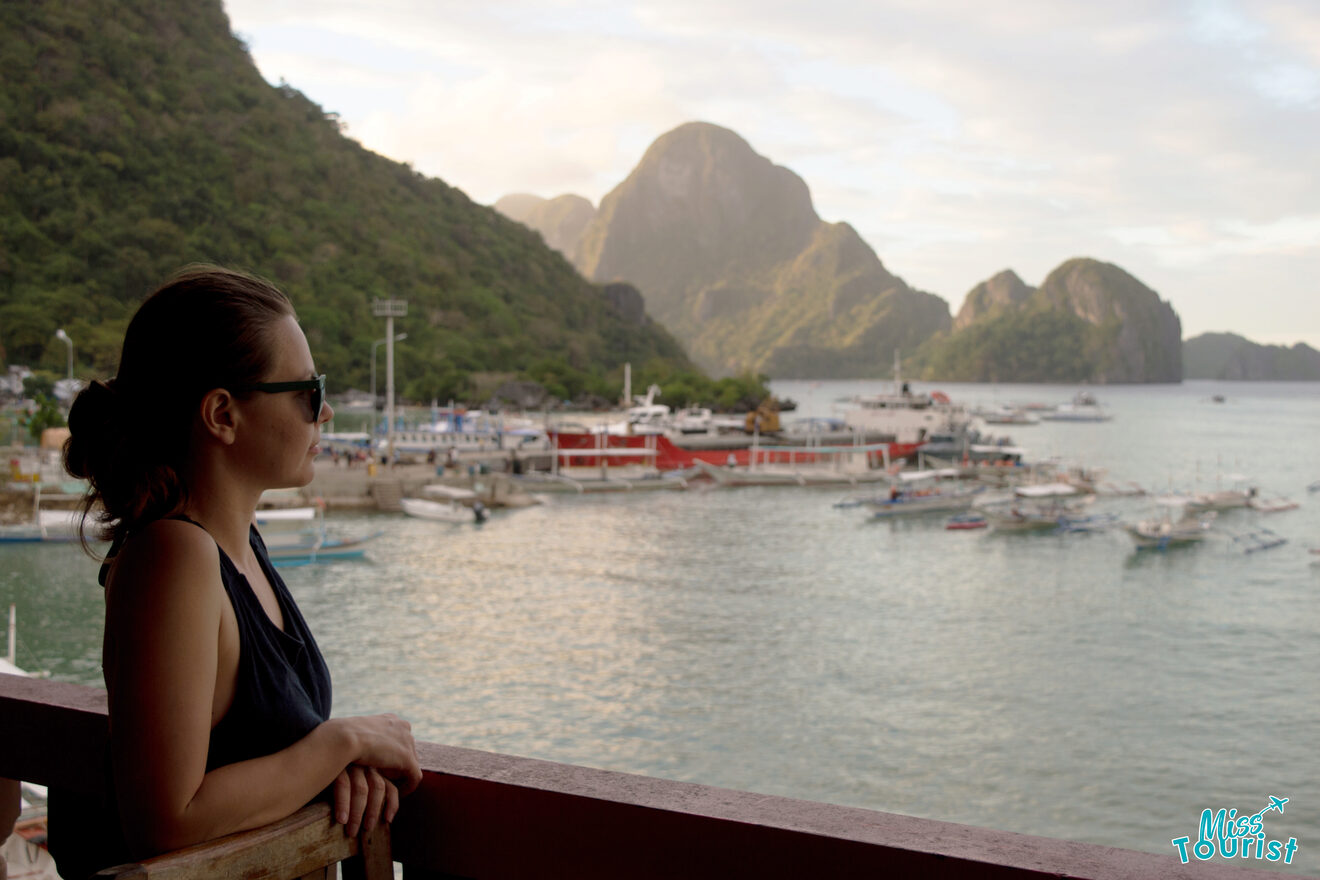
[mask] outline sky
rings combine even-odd
[[[762,155],[804,178],[822,219],[852,224],[894,274],[959,306],[972,286],[1009,267],[1034,286],[1065,259],[1084,255],[1122,266],[1175,306],[1186,338],[1208,331],[1234,331],[1262,343],[1320,345],[1320,4],[1313,0],[999,0],[993,3],[952,0],[461,0],[224,0],[232,24],[269,82],[287,82],[342,120],[348,137],[490,204],[507,193],[578,194],[596,203],[627,176],[656,137],[696,119],[734,129]]]

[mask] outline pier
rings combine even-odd
[[[404,802],[390,830],[360,841],[347,840],[324,804],[314,804],[278,823],[158,858],[105,877],[326,877],[326,866],[345,860],[345,878],[389,878],[388,860],[401,863],[406,880],[525,877],[622,878],[832,877],[905,877],[1012,880],[1022,878],[1265,880],[1279,873],[1210,862],[1183,864],[1175,857],[1026,835],[874,811],[724,789],[429,743],[418,743],[424,781]],[[107,729],[105,692],[91,687],[0,674],[0,774],[94,797],[103,795]]]

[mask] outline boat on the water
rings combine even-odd
[[[755,466],[786,465],[793,469],[806,465],[829,461],[840,454],[862,456],[868,469],[887,467],[905,451],[914,453],[919,444],[908,445],[885,443],[858,444],[856,434],[850,443],[830,444],[815,441],[788,443],[784,437],[776,438],[755,434],[725,435],[718,438],[695,440],[659,434],[620,435],[564,430],[550,432],[555,473],[564,472],[571,468],[591,468],[607,471],[647,464],[658,473],[689,470],[701,462],[718,467],[747,468]]]
[[[981,485],[951,485],[938,482],[943,478],[957,477],[956,469],[943,469],[931,471],[901,472],[893,476],[889,492],[863,500],[863,504],[869,508],[873,517],[882,518],[918,514],[967,510],[987,488]]]
[[[989,524],[985,517],[979,514],[971,513],[960,513],[949,518],[945,525],[945,530],[973,530],[987,528]]]
[[[941,433],[961,437],[970,426],[971,416],[963,405],[953,403],[942,391],[913,392],[909,384],[901,380],[898,356],[896,351],[893,390],[887,393],[859,396],[852,399],[852,406],[842,411],[846,426],[869,439],[886,440],[895,444],[919,446],[929,440],[932,435]],[[894,457],[910,454],[898,451]]]
[[[325,523],[323,506],[307,507],[257,510],[256,519],[270,559],[276,567],[289,567],[314,563],[360,558],[364,555],[367,543],[383,534],[379,531],[363,535],[345,536],[330,534]]]
[[[37,542],[56,543],[75,542],[79,540],[79,527],[82,517],[81,510],[62,510],[38,509],[34,521],[30,523],[0,527],[0,543],[33,543]],[[89,528],[87,536],[89,541],[96,541],[96,529]]]
[[[1084,494],[1073,485],[1061,482],[1018,486],[1010,498],[988,502],[979,509],[996,531],[1049,531],[1058,529],[1066,518],[1080,516],[1085,508],[1096,498],[1093,494]]]
[[[416,498],[404,498],[399,501],[404,514],[412,517],[436,521],[454,523],[483,523],[487,518],[487,509],[480,501],[476,501],[470,506],[454,501],[442,502]]]
[[[1284,512],[1296,509],[1300,506],[1298,502],[1281,496],[1270,498],[1258,497],[1250,500],[1249,505],[1252,509],[1262,513],[1273,513]]]
[[[1201,543],[1209,533],[1216,515],[1213,511],[1199,513],[1188,509],[1178,518],[1174,520],[1171,510],[1184,506],[1179,498],[1164,502],[1167,509],[1163,516],[1141,521],[1135,524],[1127,524],[1125,528],[1133,539],[1138,550],[1156,549],[1162,550],[1172,547]]]
[[[979,408],[972,413],[988,425],[1015,425],[1024,426],[1040,424],[1040,417],[1023,409],[1006,405],[995,407],[985,407]]]
[[[1080,391],[1074,397],[1071,403],[1059,405],[1052,411],[1043,412],[1041,418],[1046,421],[1065,422],[1098,422],[1109,421],[1112,417],[1096,400],[1093,395],[1085,391]]]
[[[1258,493],[1255,487],[1243,489],[1230,489],[1196,493],[1185,499],[1186,505],[1189,511],[1221,511],[1249,507],[1256,498]]]

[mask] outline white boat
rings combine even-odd
[[[671,430],[681,434],[701,434],[710,433],[715,430],[715,422],[713,412],[708,408],[696,406],[688,406],[675,413],[671,422]]]
[[[1009,499],[989,502],[978,508],[997,531],[1038,531],[1058,529],[1071,518],[1079,515],[1095,499],[1094,495],[1084,494],[1071,484],[1056,482],[1016,487]]]
[[[995,407],[978,408],[973,414],[982,419],[986,424],[1007,425],[1034,425],[1039,424],[1041,418],[1024,410],[1006,405]]]
[[[704,476],[722,487],[767,486],[786,486],[835,487],[852,486],[888,480],[890,475],[883,467],[872,467],[876,454],[888,466],[889,443],[871,445],[794,447],[786,446],[762,447],[753,444],[747,465],[719,465],[700,459],[694,461],[694,467]],[[782,463],[783,456],[801,454],[805,459],[798,463]],[[771,453],[779,457],[779,463],[768,463],[763,457],[770,457]]]
[[[321,562],[360,558],[364,555],[367,543],[379,536],[381,532],[358,535],[337,535],[330,533],[325,522],[323,506],[265,509],[256,511],[255,518],[269,557],[276,567],[289,567]]]
[[[1135,542],[1137,550],[1150,549],[1162,550],[1172,546],[1181,546],[1202,542],[1209,532],[1216,515],[1214,511],[1197,513],[1186,508],[1184,499],[1165,498],[1157,501],[1166,509],[1161,516],[1124,526]],[[1181,509],[1185,511],[1175,520],[1173,512]]]
[[[1089,392],[1081,391],[1074,396],[1072,403],[1061,405],[1051,412],[1042,413],[1041,418],[1046,421],[1069,422],[1101,422],[1110,420],[1112,416],[1103,408]]]
[[[423,494],[433,500],[440,500],[451,502],[471,503],[479,497],[473,489],[439,483],[425,485],[421,490]]]
[[[1288,498],[1280,496],[1272,498],[1255,497],[1248,503],[1252,509],[1262,513],[1275,513],[1293,510],[1299,507],[1299,503]]]
[[[399,501],[403,512],[409,516],[435,521],[455,523],[482,523],[487,519],[486,507],[478,501],[469,507],[455,501],[443,502],[414,498],[404,498]]]
[[[37,509],[34,522],[24,524],[0,527],[0,543],[66,543],[79,541],[79,527],[82,517],[81,510],[61,510]],[[93,521],[89,521],[87,535],[89,542],[97,541],[97,524]]]
[[[1187,508],[1192,511],[1220,511],[1249,507],[1257,496],[1257,491],[1254,487],[1245,489],[1232,489],[1195,493],[1186,499]]]
[[[943,513],[968,510],[974,502],[985,490],[984,486],[939,487],[935,486],[919,489],[914,488],[900,489],[895,485],[889,496],[872,499],[864,503],[871,509],[873,517],[881,518],[937,512]]]
[[[920,444],[936,433],[949,433],[960,437],[971,424],[971,417],[965,407],[952,403],[948,396],[939,391],[928,393],[914,393],[908,384],[901,380],[899,359],[896,351],[894,388],[890,393],[856,397],[852,399],[853,406],[844,410],[842,414],[847,428],[867,438],[868,442],[881,439],[900,444]]]

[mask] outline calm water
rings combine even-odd
[[[337,713],[397,710],[426,740],[1171,854],[1170,838],[1191,835],[1205,806],[1256,813],[1271,794],[1292,798],[1265,826],[1270,838],[1299,838],[1293,870],[1320,872],[1320,775],[1314,747],[1320,723],[1320,574],[1306,548],[1320,545],[1320,498],[1304,489],[1320,476],[1320,384],[1189,384],[1096,389],[1116,419],[1100,425],[1054,424],[1009,429],[1032,452],[1109,468],[1110,478],[1155,487],[1208,488],[1238,472],[1263,490],[1302,501],[1302,509],[1277,515],[1226,512],[1217,525],[1225,536],[1265,524],[1291,540],[1283,547],[1248,556],[1227,539],[1165,554],[1136,554],[1125,534],[1009,536],[943,530],[941,517],[882,524],[831,506],[842,496],[831,490],[756,489],[554,500],[542,507],[497,515],[483,527],[442,525],[380,514],[335,517],[341,530],[387,529],[366,561],[286,570],[286,577],[319,639],[335,676]],[[0,602],[20,605],[20,665],[66,680],[99,684],[100,597],[93,564],[70,547],[1,547]],[[968,403],[1069,399],[1072,387],[953,385],[944,390]],[[800,401],[799,415],[829,415],[834,397],[876,388],[875,383],[781,383],[775,389]],[[1123,498],[1096,505],[1133,520],[1148,513],[1147,501]]]

